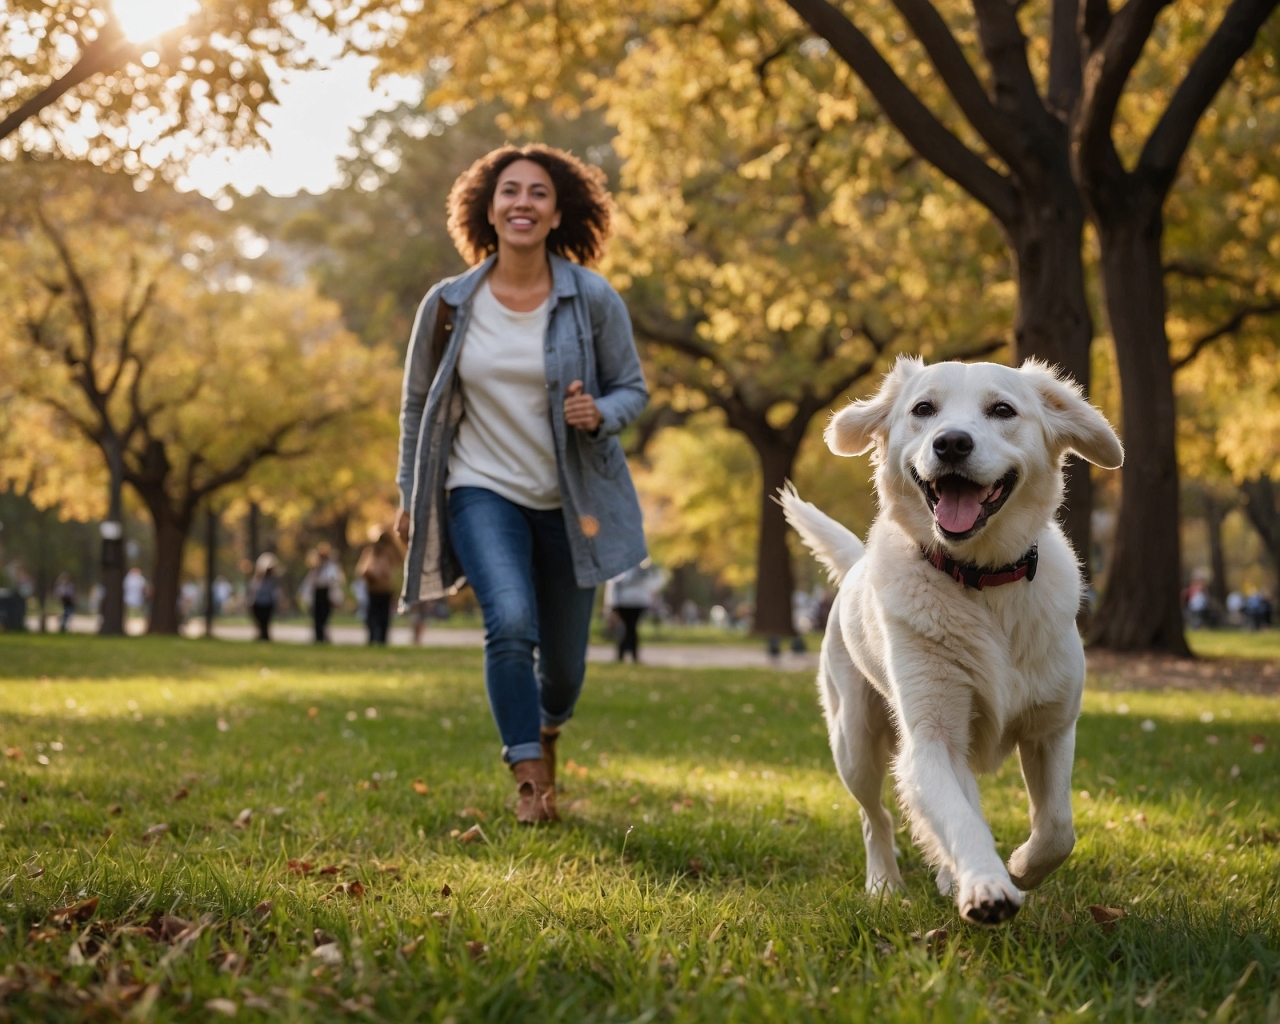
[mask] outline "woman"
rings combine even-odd
[[[387,645],[391,613],[390,608],[397,551],[393,533],[381,526],[374,525],[369,532],[370,544],[362,551],[355,570],[357,581],[364,584],[367,595],[365,622],[367,626],[370,645]]]
[[[281,585],[279,562],[275,555],[269,552],[265,552],[257,558],[249,588],[252,613],[258,626],[259,633],[258,641],[270,641],[270,622],[278,604]]]
[[[477,596],[485,621],[485,680],[491,707],[517,787],[517,819],[523,823],[558,820],[555,803],[555,746],[560,726],[570,718],[581,690],[595,586],[646,558],[640,509],[617,434],[643,410],[648,397],[625,305],[605,279],[585,267],[600,256],[610,227],[610,203],[601,172],[560,151],[539,145],[501,148],[480,159],[457,180],[448,199],[450,236],[473,269],[432,288],[419,308],[408,351],[401,414],[399,535],[409,543],[402,606],[448,595],[467,581]]]
[[[309,570],[299,589],[298,596],[300,603],[309,608],[313,619],[315,643],[326,643],[329,639],[327,631],[328,622],[333,611],[341,608],[344,602],[346,582],[341,567],[333,556],[331,546],[326,542],[320,542],[308,559]]]

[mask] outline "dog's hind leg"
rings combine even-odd
[[[872,893],[903,888],[896,860],[893,818],[882,802],[883,783],[893,750],[894,730],[885,702],[852,662],[841,638],[834,608],[823,645],[819,683],[827,720],[831,747],[838,773],[851,794],[859,804],[866,855],[866,889]]]
[[[1008,863],[1010,875],[1019,888],[1025,890],[1035,888],[1054,870],[1064,862],[1073,849],[1075,838],[1072,821],[1071,796],[1071,774],[1074,751],[1075,728],[1073,724],[1056,733],[1019,743],[1018,750],[1030,805],[1031,834],[1028,840],[1014,851]]]

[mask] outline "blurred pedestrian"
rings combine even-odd
[[[270,641],[270,621],[278,605],[282,581],[279,562],[275,555],[266,551],[258,557],[250,584],[249,591],[252,613],[259,630],[258,641]]]
[[[127,615],[145,615],[147,598],[149,593],[149,584],[139,567],[135,566],[129,569],[123,580],[123,597]]]
[[[624,662],[626,654],[630,653],[633,663],[638,663],[639,644],[638,625],[643,614],[651,608],[655,598],[666,582],[665,573],[653,567],[649,559],[608,581],[605,588],[604,601],[605,608],[619,617],[623,631],[618,639],[617,662]]]
[[[299,589],[298,597],[303,606],[309,608],[313,620],[315,643],[325,643],[329,640],[327,628],[332,612],[342,607],[345,596],[345,578],[341,568],[333,556],[332,549],[327,542],[320,542],[308,558],[309,570]]]
[[[396,566],[400,553],[392,532],[382,526],[376,525],[369,530],[369,543],[362,552],[356,567],[356,576],[367,588],[368,601],[366,623],[370,645],[386,645],[390,624],[392,591]]]
[[[596,586],[646,557],[641,512],[617,434],[644,409],[648,396],[625,304],[605,279],[585,268],[604,252],[612,206],[600,171],[559,150],[533,145],[501,148],[480,159],[458,178],[449,196],[449,233],[472,269],[433,288],[420,307],[408,350],[401,416],[399,536],[409,544],[403,601],[406,606],[445,596],[466,578],[481,605],[485,626],[485,678],[490,703],[518,789],[517,818],[521,823],[555,820],[555,744],[581,693]]]
[[[71,619],[75,609],[76,593],[76,586],[69,572],[61,572],[55,582],[53,594],[55,599],[61,603],[60,630],[63,634],[69,632]]]
[[[213,613],[216,617],[222,615],[234,593],[233,585],[224,576],[218,575],[215,580],[212,587],[213,603]]]

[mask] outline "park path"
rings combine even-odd
[[[646,666],[684,668],[772,668],[787,671],[816,671],[817,653],[794,654],[789,651],[772,660],[763,646],[668,644],[649,643],[643,646],[642,657]],[[483,630],[470,628],[427,627],[423,632],[419,646],[423,648],[477,648],[483,646]],[[273,641],[291,644],[312,643],[313,632],[309,623],[296,621],[274,623],[271,630]],[[329,626],[330,639],[335,645],[349,646],[366,644],[367,635],[363,626],[340,624]],[[222,640],[248,642],[256,637],[256,628],[249,623],[214,623],[214,637]],[[614,646],[593,644],[588,649],[588,661],[607,662],[617,658]],[[407,647],[412,645],[412,632],[408,626],[393,626],[389,636],[390,646]],[[71,625],[72,633],[95,633],[99,627],[95,616],[74,616]],[[191,620],[183,629],[183,636],[196,638],[204,636],[204,621]],[[142,619],[131,619],[127,625],[130,635],[140,635],[146,626]],[[28,629],[38,629],[38,618],[28,619]],[[57,622],[51,616],[49,626],[51,631],[57,629]]]

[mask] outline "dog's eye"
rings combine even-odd
[[[1001,401],[995,404],[989,411],[989,415],[996,418],[1005,419],[1013,418],[1017,415],[1016,411],[1009,403]]]
[[[928,401],[921,401],[913,407],[912,414],[918,417],[929,417],[935,414],[936,411],[934,405]]]

